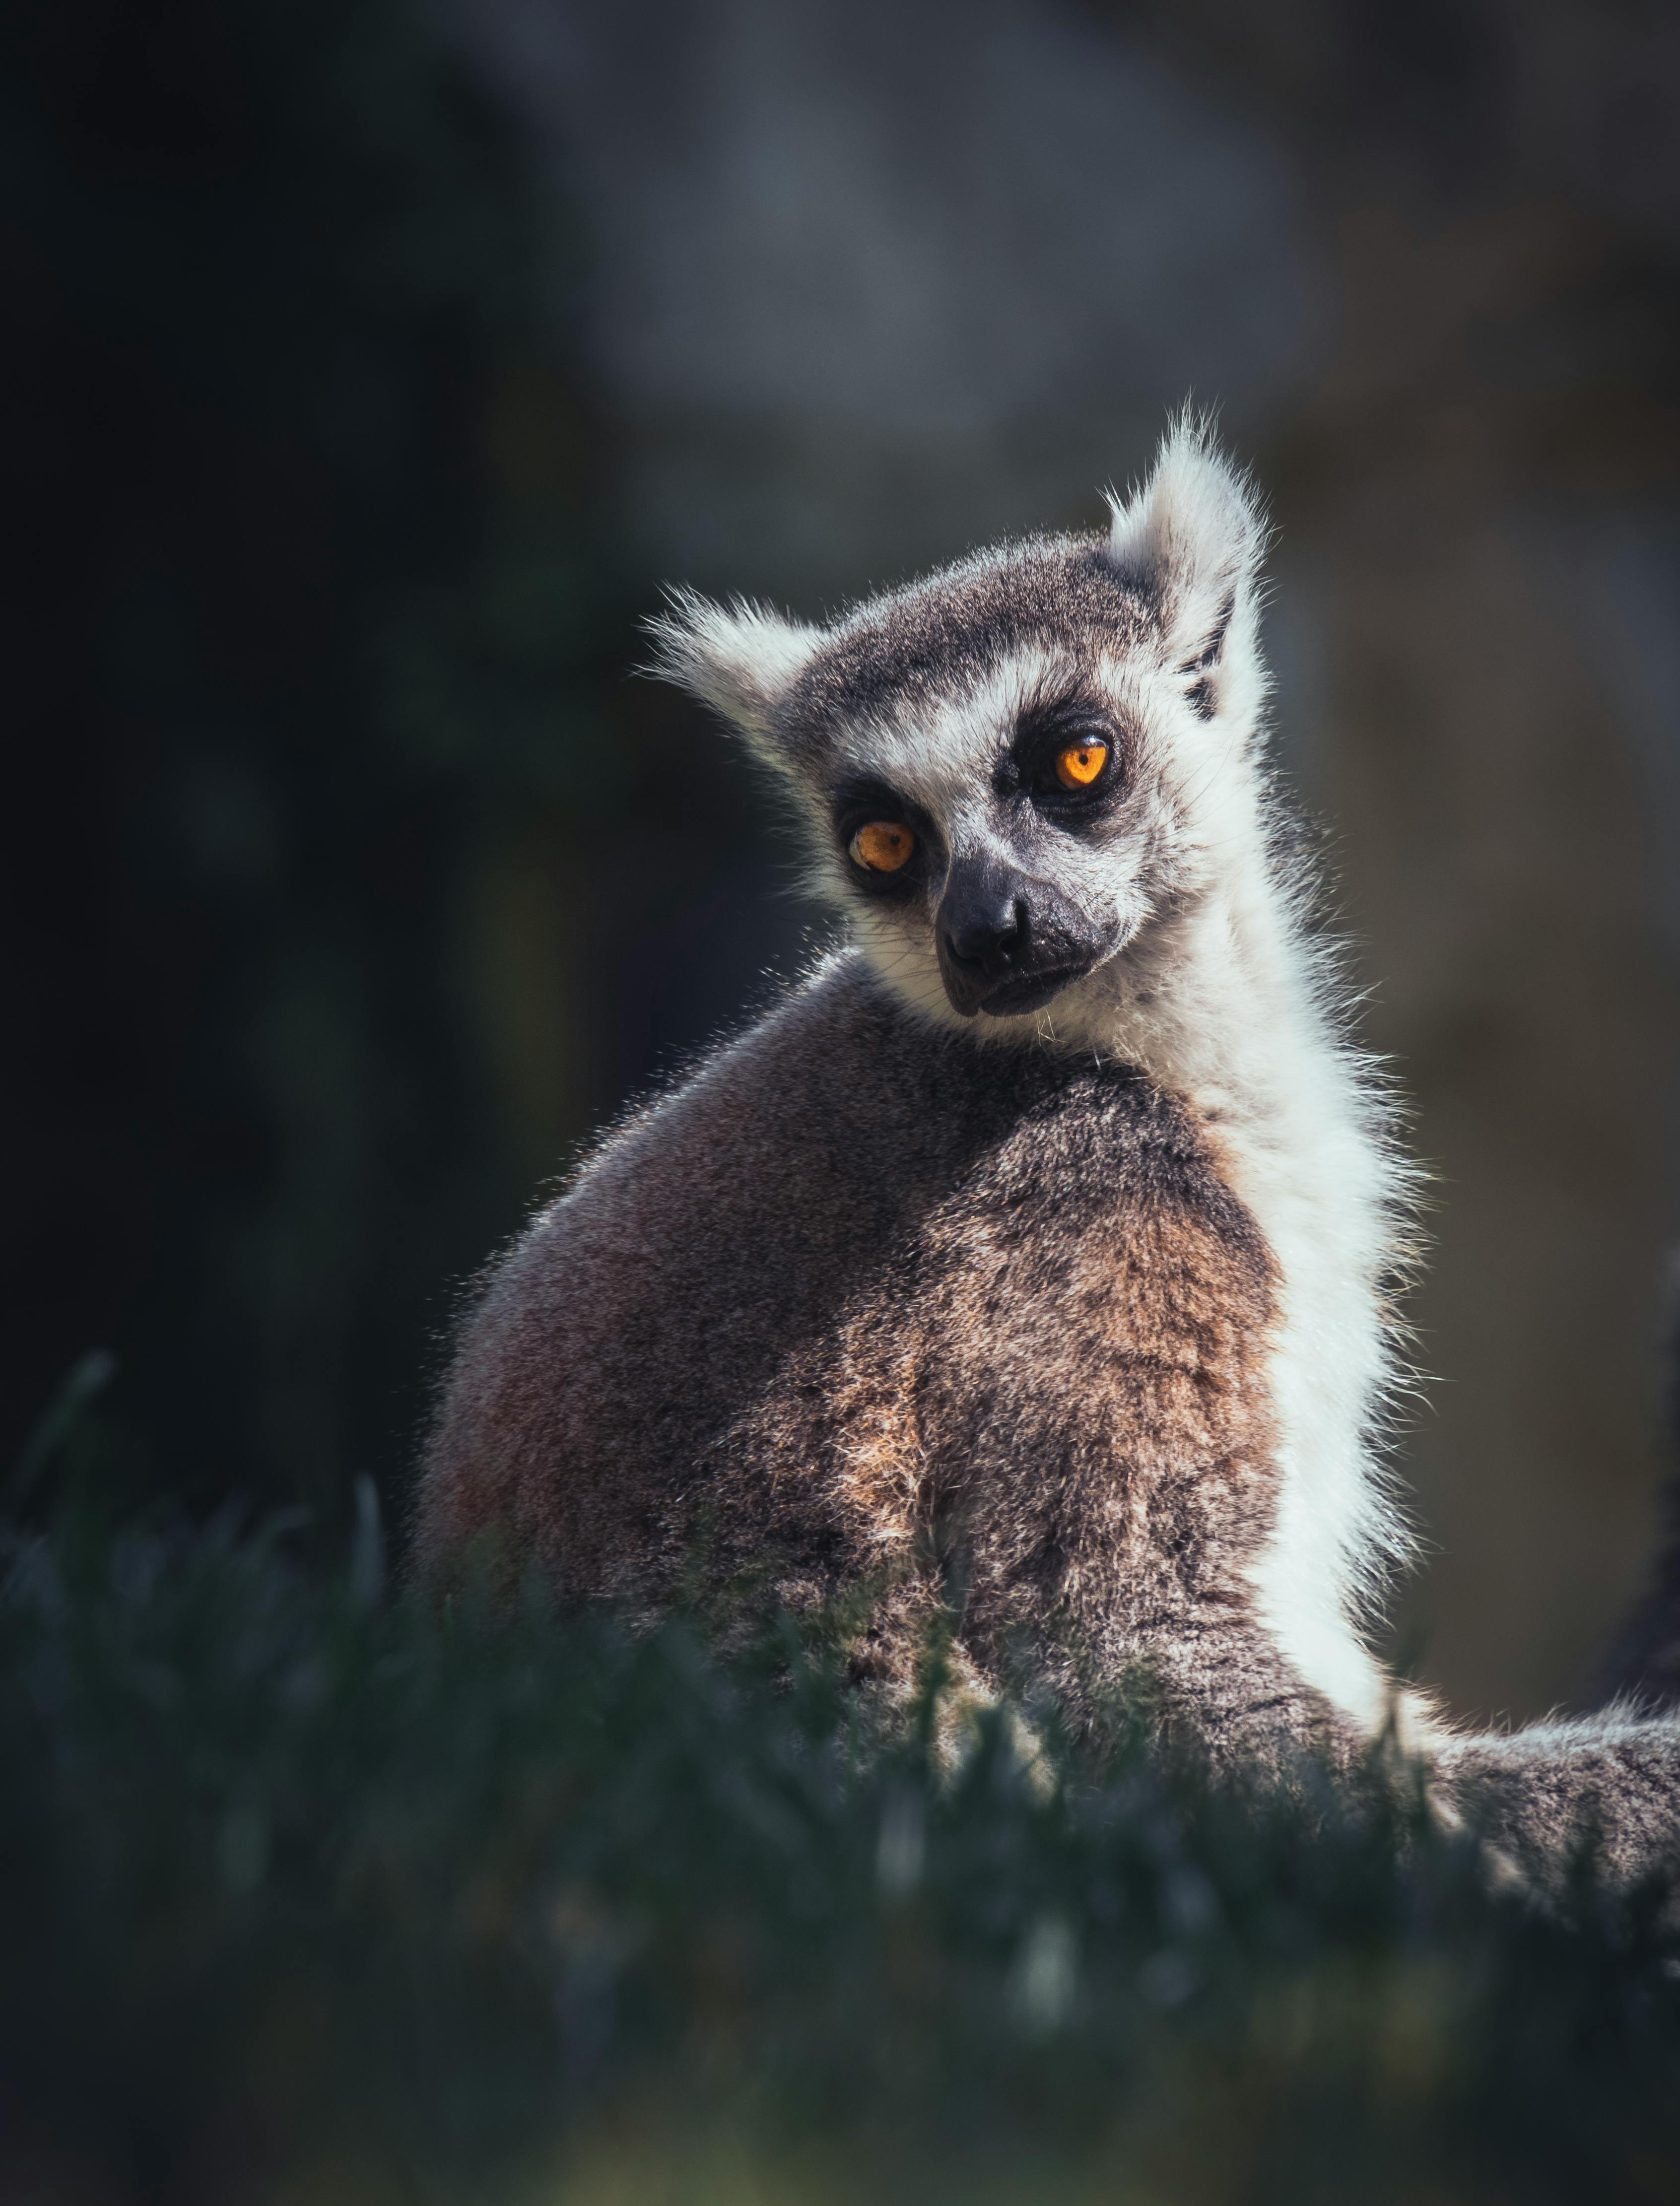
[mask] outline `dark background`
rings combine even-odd
[[[117,1362],[71,1454],[130,1500],[306,1502],[335,1537],[365,1470],[399,1513],[438,1334],[462,1283],[592,1126],[796,969],[813,926],[760,793],[719,734],[630,670],[662,580],[766,593],[807,614],[1006,529],[1094,522],[1099,484],[1141,469],[1166,408],[1194,388],[1275,500],[1279,742],[1309,803],[1326,814],[1376,1046],[1396,1057],[1434,1183],[1434,1264],[1414,1309],[1433,1385],[1403,1443],[1430,1561],[1403,1606],[1401,1637],[1463,1710],[1529,1714],[1579,1687],[1652,1539],[1659,1269],[1671,1225],[1680,827],[1680,27],[1671,9],[1584,0],[1122,5],[1023,0],[54,0],[0,18],[7,801],[0,951],[6,1286],[0,1461],[15,1461],[67,1372],[92,1347]]]

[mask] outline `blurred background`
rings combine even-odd
[[[0,22],[7,840],[0,945],[6,1289],[0,1461],[35,1479],[65,1380],[97,1400],[60,1468],[160,1507],[304,1503],[333,1531],[367,1472],[399,1518],[427,1387],[460,1287],[594,1125],[759,1003],[819,929],[752,778],[703,718],[631,672],[663,580],[766,593],[807,615],[1006,530],[1094,524],[1100,483],[1141,470],[1167,408],[1193,390],[1266,484],[1280,528],[1271,627],[1282,755],[1329,840],[1376,1046],[1396,1060],[1433,1182],[1433,1262],[1413,1309],[1432,1385],[1403,1442],[1426,1559],[1396,1616],[1398,1645],[1464,1714],[1528,1715],[1581,1689],[1654,1537],[1661,1254],[1674,1231],[1680,829],[1680,18],[1654,0],[25,0]]]

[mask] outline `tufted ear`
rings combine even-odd
[[[650,671],[681,685],[732,722],[762,754],[783,764],[770,739],[777,705],[823,640],[820,629],[787,619],[771,608],[738,599],[724,606],[684,588],[670,593],[670,611],[647,623],[656,649]]]
[[[1118,574],[1157,605],[1171,665],[1187,678],[1189,701],[1203,717],[1258,705],[1266,684],[1257,651],[1258,574],[1267,532],[1253,486],[1219,453],[1208,420],[1185,408],[1168,429],[1147,483],[1124,502],[1110,492],[1112,521],[1108,553]]]

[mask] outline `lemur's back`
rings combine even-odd
[[[431,1559],[493,1524],[542,1560],[563,1593],[658,1608],[696,1557],[716,1576],[769,1567],[778,1598],[809,1605],[874,1577],[883,1587],[859,1666],[895,1688],[907,1684],[920,1618],[956,1588],[963,1651],[989,1678],[1017,1639],[1074,1695],[1141,1654],[1200,1696],[1217,1670],[1222,1702],[1280,1690],[1246,1617],[1250,1567],[1270,1527],[1274,1481],[1262,1362],[1272,1282],[1265,1248],[1186,1108],[1126,1069],[1028,1050],[985,1050],[908,1014],[853,956],[837,961],[676,1094],[622,1131],[498,1267],[463,1337],[423,1486],[419,1541]]]

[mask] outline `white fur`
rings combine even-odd
[[[821,641],[821,630],[789,620],[773,609],[740,598],[722,607],[689,589],[670,591],[670,612],[647,623],[656,650],[649,671],[679,683],[714,707],[751,739],[762,756],[780,766],[781,755],[765,742],[774,700],[790,684]]]
[[[1189,918],[1179,938],[1137,963],[1149,1004],[1117,1002],[1104,1037],[1108,1048],[1190,1098],[1224,1152],[1233,1188],[1259,1223],[1278,1270],[1281,1314],[1269,1366],[1283,1476],[1275,1535],[1255,1577],[1264,1613],[1296,1671],[1355,1719],[1373,1730],[1385,1717],[1391,1690],[1356,1629],[1404,1542],[1382,1490],[1373,1444],[1390,1369],[1381,1285],[1396,1256],[1397,1178],[1363,1069],[1337,1036],[1323,999],[1323,981],[1295,926],[1288,897],[1247,851],[1224,885]]]
[[[1210,422],[1185,408],[1167,432],[1147,484],[1124,501],[1111,492],[1110,557],[1119,575],[1161,590],[1170,647],[1178,661],[1195,659],[1209,645],[1224,619],[1237,624],[1222,665],[1232,694],[1220,698],[1223,708],[1252,716],[1263,701],[1266,684],[1254,645],[1255,579],[1266,534],[1252,486],[1225,463],[1213,443]],[[1248,677],[1247,696],[1236,693],[1244,675]]]

